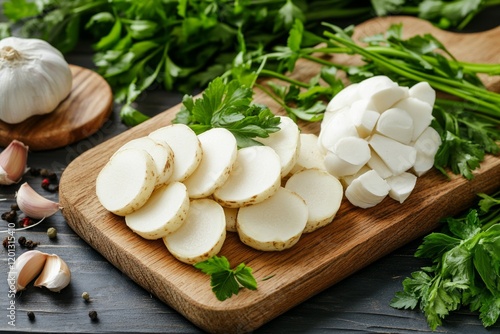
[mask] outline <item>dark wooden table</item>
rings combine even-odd
[[[198,333],[203,332],[177,312],[151,295],[115,268],[70,229],[61,214],[57,213],[36,227],[16,233],[16,239],[22,236],[40,243],[36,248],[43,252],[59,254],[67,263],[73,272],[70,285],[58,294],[30,286],[14,298],[10,297],[7,283],[8,253],[2,246],[0,252],[0,331],[26,331],[44,333],[71,332],[101,332],[132,333],[140,332],[161,333]],[[403,279],[422,266],[429,265],[427,261],[412,257],[421,240],[415,240],[303,303],[291,309],[258,329],[254,333],[324,333],[328,332],[397,333],[416,333],[431,332],[422,313],[418,311],[405,311],[392,309],[389,304],[395,293],[401,289]],[[71,161],[85,151],[128,129],[119,120],[117,107],[109,120],[95,135],[74,144],[57,150],[30,153],[28,165],[33,168],[48,168],[60,176]],[[500,332],[500,323],[487,330],[483,328],[477,314],[461,310],[449,316],[437,332],[444,333],[489,333]],[[152,116],[180,102],[181,95],[152,89],[139,98],[138,103],[141,110]],[[496,9],[484,13],[468,27],[468,31],[484,30],[500,24],[500,10]],[[66,58],[70,63],[92,68],[89,49],[84,44]],[[18,186],[0,186],[0,197],[9,199],[0,203],[0,212],[5,212],[14,201],[13,196]],[[46,192],[41,187],[41,178],[28,174],[23,179],[49,199],[57,200],[57,194]],[[9,306],[11,301],[15,301],[15,327],[9,324]],[[47,238],[46,231],[50,226],[58,229],[58,237],[54,240]],[[87,313],[92,310],[97,311],[99,321],[91,321]],[[27,250],[16,243],[16,257]],[[90,302],[85,302],[80,296],[86,290],[90,295]],[[33,311],[36,317],[34,321],[29,321],[27,311]],[[7,223],[1,220],[0,230],[5,230]],[[4,239],[7,234],[3,233],[0,237]]]

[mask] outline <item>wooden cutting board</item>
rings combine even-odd
[[[149,241],[142,239],[127,228],[123,219],[105,211],[95,196],[95,179],[99,171],[116,149],[128,140],[142,136],[162,126],[169,124],[178,110],[177,106],[83,154],[69,165],[62,176],[60,186],[60,199],[67,222],[80,236],[118,268],[147,290],[177,310],[196,325],[207,331],[223,333],[252,331],[277,316],[399,247],[435,229],[440,218],[455,214],[471,205],[479,192],[491,192],[500,188],[500,158],[488,156],[472,182],[453,175],[449,181],[435,170],[418,179],[416,188],[408,200],[402,205],[388,198],[372,209],[355,208],[344,200],[333,223],[317,231],[303,236],[295,246],[282,252],[260,252],[243,245],[235,234],[229,233],[220,255],[226,256],[234,267],[242,261],[253,268],[258,284],[258,291],[242,290],[239,294],[223,302],[218,301],[210,289],[208,277],[190,266],[179,262],[170,255],[161,241]],[[460,59],[468,61],[500,63],[500,28],[482,33],[463,35],[440,31],[423,21],[405,16],[371,20],[357,27],[357,37],[385,31],[391,23],[403,22],[405,34],[410,35],[430,32],[440,39]],[[308,78],[316,74],[316,67],[301,62],[294,76]],[[269,98],[257,91],[256,100],[280,111]],[[489,88],[500,91],[499,77],[485,80]],[[303,125],[303,132],[318,132],[319,124]]]
[[[112,110],[113,102],[113,96],[109,84],[97,73],[89,69],[74,65],[70,65],[73,78],[72,90],[67,98],[60,103],[54,111],[48,114],[33,116],[18,124],[10,124],[0,121],[0,146],[7,146],[14,138],[29,146],[30,150],[36,151],[53,149],[63,147],[85,138],[96,132],[108,118]]]

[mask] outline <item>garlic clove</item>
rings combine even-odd
[[[24,290],[29,283],[37,276],[38,276],[44,267],[48,254],[41,252],[37,250],[29,250],[19,256],[16,260],[14,265],[12,266],[8,275],[8,279],[9,285],[14,285],[16,292],[19,291]]]
[[[50,216],[54,214],[61,208],[59,204],[53,201],[47,199],[42,196],[35,191],[29,184],[25,182],[21,186],[16,194],[16,201],[19,208],[25,215],[34,219],[42,219]]]
[[[29,148],[21,142],[17,140],[13,140],[7,147],[7,148],[0,153],[0,184],[7,185],[13,184],[19,182],[24,174],[27,170],[26,164],[27,162],[28,150]]]
[[[71,273],[66,263],[58,255],[52,254],[47,256],[46,261],[43,270],[40,275],[35,281],[34,286],[39,287],[45,287],[51,291],[58,292],[64,288],[70,283],[71,277]]]

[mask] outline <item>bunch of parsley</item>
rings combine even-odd
[[[469,307],[472,312],[479,311],[479,316],[485,327],[491,326],[497,322],[500,315],[500,191],[491,196],[480,194],[481,199],[478,206],[469,210],[467,214],[459,217],[450,217],[444,220],[446,225],[442,232],[432,233],[425,237],[415,254],[416,257],[432,259],[432,265],[415,272],[403,281],[403,291],[397,293],[391,303],[392,307],[402,309],[413,309],[418,308],[423,311],[432,330],[443,324],[442,320],[451,312],[457,310],[461,307]]]

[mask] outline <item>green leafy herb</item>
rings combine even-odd
[[[447,224],[442,232],[434,232],[425,237],[423,242],[416,251],[415,256],[432,260],[432,266],[422,268],[403,281],[403,291],[397,292],[391,303],[392,307],[402,309],[414,309],[418,307],[424,312],[430,328],[434,330],[442,324],[442,320],[451,312],[467,305],[471,311],[479,311],[479,316],[485,328],[496,323],[500,315],[500,192],[491,196],[484,194],[478,194],[482,198],[478,204],[478,208],[471,208],[466,215],[455,218],[451,216],[443,221]]]
[[[176,116],[173,123],[182,123],[189,126],[198,134],[215,127],[220,127],[225,128],[233,133],[240,148],[253,145],[262,145],[253,139],[257,137],[266,138],[271,133],[278,131],[280,119],[276,116],[265,106],[254,104],[252,102],[253,93],[252,89],[241,84],[239,80],[232,80],[226,83],[222,78],[218,77],[211,82],[203,93],[201,98],[195,99],[191,96],[185,96],[183,100],[183,104],[181,109]]]
[[[257,283],[252,273],[252,269],[243,263],[239,264],[236,268],[232,269],[230,268],[230,264],[226,257],[222,256],[221,257],[215,256],[207,260],[194,265],[194,267],[211,276],[211,284],[212,290],[215,294],[218,300],[223,301],[232,296],[238,294],[241,287],[242,287],[252,290],[257,290]]]

